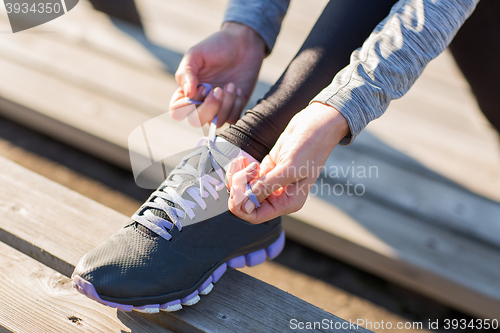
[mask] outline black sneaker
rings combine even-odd
[[[277,256],[285,244],[280,218],[256,225],[251,224],[237,217],[230,212],[227,205],[229,195],[225,182],[225,170],[231,160],[241,155],[243,151],[220,138],[215,138],[215,127],[203,145],[184,157],[181,163],[133,216],[131,223],[81,259],[72,275],[73,285],[79,292],[103,304],[126,311],[133,310],[150,313],[179,310],[184,305],[193,305],[200,300],[199,294],[207,295],[228,267],[237,268],[256,265]]]

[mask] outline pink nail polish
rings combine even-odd
[[[244,211],[248,214],[252,213],[255,207],[255,204],[249,200],[244,204]]]
[[[218,100],[221,100],[223,95],[223,90],[221,88],[217,87],[216,89],[215,87],[214,94],[213,92],[215,98]]]
[[[257,168],[257,163],[255,162],[253,162],[245,168],[245,170],[247,173],[251,173],[253,171]]]

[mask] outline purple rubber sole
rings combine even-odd
[[[267,248],[259,250],[249,254],[236,257],[218,267],[212,274],[196,291],[184,298],[175,300],[164,304],[154,304],[137,307],[131,305],[127,305],[106,301],[100,298],[92,284],[77,275],[72,277],[72,284],[75,289],[82,294],[102,304],[125,311],[136,311],[146,313],[158,313],[160,310],[170,312],[182,309],[183,305],[192,305],[197,303],[200,299],[199,295],[206,295],[213,289],[213,283],[217,282],[225,272],[227,267],[240,268],[247,266],[251,267],[263,263],[268,258],[273,259],[284,249],[285,237],[283,231],[279,238]]]

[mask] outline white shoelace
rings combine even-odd
[[[216,150],[215,146],[216,118],[212,121],[208,137],[203,138],[206,143],[194,152],[184,156],[181,163],[160,186],[151,196],[156,198],[151,202],[149,201],[144,203],[138,211],[145,212],[141,215],[133,214],[132,219],[147,228],[156,233],[168,241],[173,237],[166,231],[172,229],[174,225],[181,231],[182,227],[179,217],[184,219],[187,215],[191,220],[195,218],[195,214],[193,210],[198,204],[204,211],[207,207],[204,200],[210,196],[217,200],[219,196],[217,192],[225,188],[225,173],[221,170],[229,164],[229,159]],[[198,183],[199,187],[194,187],[194,182],[186,191],[194,201],[188,200],[180,196],[175,190],[184,180],[179,174],[184,174],[193,176]],[[212,165],[220,181],[217,179],[205,173],[205,169],[207,160],[210,159]],[[192,157],[201,154],[198,170],[185,162]],[[149,209],[156,209],[165,213],[171,221],[162,218],[152,213]],[[181,209],[169,205],[166,200],[178,205]]]

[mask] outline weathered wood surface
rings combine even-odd
[[[340,177],[328,180],[330,184],[350,182],[364,184],[366,191],[362,198],[345,196],[314,197],[287,227],[288,234],[300,241],[475,315],[492,317],[491,307],[479,304],[499,301],[498,289],[490,282],[500,277],[486,257],[496,260],[500,245],[500,152],[497,135],[485,122],[468,88],[449,55],[445,53],[429,65],[422,77],[404,98],[394,102],[382,119],[371,123],[350,147],[335,149],[327,165],[327,169],[352,166],[377,166],[379,178]],[[0,81],[0,112],[19,121],[124,167],[130,167],[127,139],[131,131],[148,120],[167,111],[168,101],[176,85],[171,74],[184,51],[190,46],[218,29],[226,1],[202,2],[197,1],[167,2],[141,0],[136,2],[143,17],[147,38],[135,28],[118,22],[114,24],[102,14],[92,11],[85,1],[68,14],[39,29],[51,29],[57,33],[4,35],[0,41],[0,69],[5,79]],[[298,49],[326,1],[317,0],[313,2],[293,2],[274,52],[264,63],[261,80],[271,82],[276,79]],[[184,124],[166,120],[164,132],[169,133],[166,153],[171,154],[193,147],[202,132],[190,129]],[[318,217],[314,208],[327,202],[328,212]],[[311,235],[320,230],[328,232],[316,241]],[[346,248],[358,248],[360,255],[354,255]],[[471,248],[468,255],[463,256],[462,248]],[[0,18],[0,25],[5,26],[7,18]],[[344,247],[336,243],[350,244]]]
[[[399,283],[462,311],[479,317],[498,318],[500,314],[500,291],[498,284],[500,269],[495,263],[500,262],[500,253],[498,249],[445,229],[424,222],[393,209],[378,205],[365,198],[334,197],[329,200],[316,198],[307,202],[304,209],[285,218],[285,228],[288,237],[305,244],[319,251],[333,255],[394,282]]]
[[[0,193],[0,241],[29,255],[40,262],[65,275],[69,275],[81,256],[104,241],[128,221],[126,217],[0,157],[0,182],[2,186]],[[302,321],[320,321],[324,319],[342,323],[341,319],[276,288],[235,270],[229,269],[210,294],[204,297],[196,306],[188,307],[178,312],[143,316],[168,329],[178,332],[243,332],[247,331],[264,332],[270,331],[281,332],[288,330],[292,318]],[[360,329],[355,331],[364,332],[367,330]],[[102,307],[96,303],[95,308]]]
[[[58,33],[50,33],[6,35],[0,42],[0,67],[4,77],[0,86],[0,107],[4,114],[50,135],[126,167],[130,167],[127,138],[131,131],[153,117],[166,112],[169,100],[175,85],[172,76],[164,71],[165,67],[160,61],[143,49],[139,42],[123,33],[103,14],[93,11],[85,1],[76,8],[76,14],[71,17],[63,16],[63,21],[51,26]],[[166,152],[172,154],[192,147],[199,139],[201,131],[192,130],[186,125],[171,121],[163,124],[165,131],[176,137],[182,136],[184,140],[178,140],[175,150]],[[0,21],[1,27],[7,27],[8,21],[5,16]],[[120,50],[127,50],[119,58]],[[87,22],[92,22],[90,30]],[[189,138],[190,131],[195,134]]]
[[[102,332],[172,332],[134,313],[124,313],[101,305],[85,297],[72,288],[70,279],[53,270],[20,252],[0,242],[0,332],[3,328],[9,332]]]

